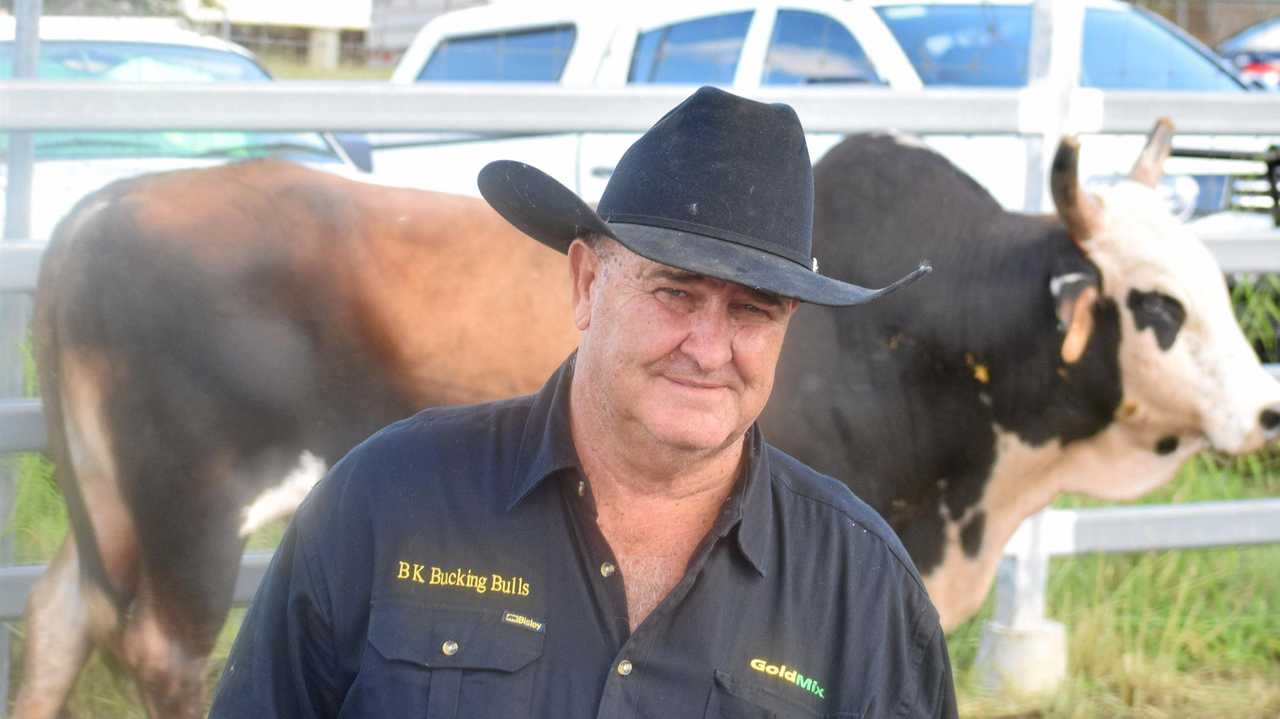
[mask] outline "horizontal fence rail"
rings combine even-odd
[[[41,401],[37,399],[0,399],[0,454],[11,452],[42,451],[47,447],[47,440]]]
[[[577,88],[483,84],[394,85],[376,82],[312,82],[176,85],[137,83],[92,84],[10,80],[0,83],[0,130],[316,130],[380,132],[423,131],[548,133],[559,132],[643,132],[689,93],[689,87]],[[959,134],[1037,134],[1063,109],[1057,95],[1040,89],[934,89],[911,91],[870,88],[760,89],[753,98],[792,104],[808,132],[852,132],[890,127],[904,132]],[[1071,133],[1146,133],[1157,116],[1175,117],[1179,133],[1250,135],[1276,133],[1280,94],[1122,91],[1070,90],[1061,129]]]
[[[46,246],[45,242],[14,242],[2,241],[0,245],[0,292],[29,292],[34,291],[38,277],[40,263]]]
[[[21,618],[28,595],[36,582],[45,569],[45,565],[17,565],[0,568],[0,620],[12,620]],[[233,601],[237,603],[245,603],[252,599],[253,595],[265,574],[273,555],[273,551],[251,551],[244,554],[234,588]]]
[[[1033,539],[1028,525],[1021,526],[1005,546],[1005,554],[1024,554],[1035,551],[1048,556],[1068,556],[1093,552],[1126,552],[1165,549],[1183,549],[1280,542],[1280,498],[1264,499],[1108,507],[1072,510],[1048,510],[1044,512],[1036,547],[1032,547]]]

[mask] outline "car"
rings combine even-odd
[[[245,158],[280,157],[355,176],[360,172],[338,140],[326,133],[306,132],[71,131],[35,133],[29,237],[38,240],[47,238],[55,225],[81,197],[113,180],[149,172],[217,164]],[[102,82],[269,82],[271,77],[245,48],[182,28],[176,19],[51,16],[40,18],[39,80]],[[15,28],[14,17],[0,17],[0,79],[12,78]],[[0,132],[0,176],[6,183],[10,134]],[[0,187],[0,203],[6,198]]]
[[[1252,25],[1222,41],[1217,47],[1218,52],[1238,67],[1243,78],[1270,90],[1280,90],[1280,15]]]
[[[880,86],[887,92],[935,87],[1021,87],[1027,85],[1032,11],[1031,0],[870,0],[787,0],[765,3],[748,0],[654,0],[621,6],[579,2],[537,3],[504,2],[446,13],[422,28],[391,77],[393,83],[493,82],[550,83],[573,88],[621,88],[651,84],[719,85],[748,95],[774,86]],[[372,138],[374,170],[392,183],[475,195],[475,173],[489,160],[506,157],[523,160],[548,172],[591,202],[599,199],[616,159],[636,135],[611,133],[493,136],[437,133],[413,137],[378,135]],[[1086,0],[1080,85],[1102,89],[1192,90],[1242,94],[1250,89],[1209,49],[1161,17],[1117,0]],[[1006,208],[1022,208],[1026,198],[1025,141],[1016,136],[952,135],[924,138],[985,186]],[[1169,198],[1183,216],[1216,214],[1232,202],[1222,164],[1175,158],[1164,181]],[[1109,182],[1128,173],[1120,159],[1132,157],[1143,141],[1139,136],[1086,136],[1082,171],[1092,184]],[[1259,151],[1269,143],[1257,138],[1179,136],[1181,147]],[[808,136],[814,163],[840,139],[836,134]],[[1224,171],[1262,171],[1256,164],[1245,162]]]

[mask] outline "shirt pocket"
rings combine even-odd
[[[823,713],[778,695],[753,683],[742,681],[723,671],[715,670],[715,678],[707,703],[703,719],[855,719],[861,715],[850,713]]]
[[[503,621],[504,612],[427,606],[397,601],[375,601],[371,608],[367,645],[358,674],[343,704],[342,717],[411,716],[433,718],[518,716],[528,708],[538,659],[542,656],[545,633]]]

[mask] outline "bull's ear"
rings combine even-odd
[[[1054,301],[1059,331],[1063,336],[1060,353],[1064,364],[1072,364],[1078,361],[1083,354],[1093,330],[1093,307],[1098,297],[1097,281],[1084,272],[1073,272],[1054,276],[1050,282],[1050,291]]]

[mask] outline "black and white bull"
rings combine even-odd
[[[857,136],[838,145],[817,165],[815,229],[822,267],[842,280],[873,283],[924,255],[934,261],[935,273],[911,290],[851,312],[809,307],[792,322],[773,397],[763,420],[767,437],[820,470],[846,481],[891,523],[912,555],[948,629],[972,615],[984,600],[1007,540],[1021,521],[1066,490],[1114,500],[1136,497],[1171,479],[1184,460],[1205,447],[1232,454],[1254,451],[1280,436],[1280,385],[1266,373],[1236,324],[1221,271],[1206,247],[1172,217],[1153,188],[1169,153],[1172,125],[1160,122],[1127,181],[1094,196],[1080,189],[1076,177],[1077,145],[1068,138],[1056,154],[1050,182],[1058,216],[1006,213],[987,192],[936,152],[890,135]]]
[[[28,603],[25,665],[14,713],[21,719],[55,717],[92,646],[107,648],[136,680],[152,717],[195,717],[202,710],[204,661],[225,618],[245,535],[271,517],[290,513],[327,466],[371,431],[424,405],[482,400],[535,389],[576,343],[563,257],[522,236],[478,200],[365,185],[283,163],[257,162],[118,182],[83,200],[55,232],[39,282],[34,333],[53,456],[74,529]],[[933,276],[889,301],[840,313],[805,307],[797,316],[766,421],[766,435],[808,462],[848,481],[901,531],[949,624],[965,617],[986,590],[1000,545],[1018,522],[1065,488],[1129,497],[1161,482],[1208,436],[1219,449],[1245,452],[1273,434],[1280,386],[1264,377],[1234,323],[1211,257],[1163,209],[1151,190],[1138,184],[1116,189],[1101,206],[1074,190],[1074,146],[1066,145],[1057,195],[1069,222],[1003,213],[981,189],[939,156],[883,137],[856,137],[839,146],[818,168],[818,248],[827,273],[873,285],[929,255],[938,267]]]

